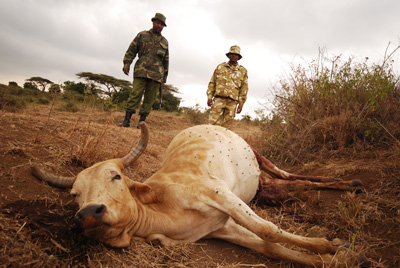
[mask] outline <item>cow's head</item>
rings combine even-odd
[[[75,177],[62,177],[47,173],[37,166],[32,166],[32,173],[40,179],[47,181],[51,185],[63,188],[72,188],[71,195],[74,197],[80,208],[76,214],[74,221],[75,225],[74,230],[83,231],[85,235],[96,238],[112,246],[121,247],[129,245],[130,237],[127,232],[131,229],[130,225],[138,215],[137,208],[137,202],[147,203],[156,201],[156,198],[150,187],[141,183],[133,181],[126,176],[122,174],[122,170],[135,162],[145,149],[147,145],[149,136],[147,125],[143,122],[141,125],[141,139],[137,146],[125,156],[119,159],[113,159],[98,163],[82,171]]]

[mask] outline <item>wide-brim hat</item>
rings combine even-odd
[[[166,24],[166,18],[163,14],[159,13],[154,14],[156,15],[151,19],[151,21],[158,20],[162,22],[166,28],[167,25]]]
[[[229,54],[235,54],[239,55],[239,59],[243,58],[242,57],[242,55],[240,53],[241,51],[239,46],[235,45],[230,47],[230,51],[227,53],[226,54],[227,58]]]

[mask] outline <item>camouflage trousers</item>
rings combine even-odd
[[[148,115],[151,111],[153,105],[158,94],[161,83],[150,79],[144,78],[134,78],[132,88],[127,102],[126,109],[127,112],[136,113],[136,110],[140,105],[143,96],[144,96],[142,105],[139,112],[140,115]]]
[[[223,98],[215,97],[214,100],[209,116],[209,124],[215,125],[219,125],[229,129],[232,125],[234,121],[235,113],[236,113],[237,101],[229,98]]]

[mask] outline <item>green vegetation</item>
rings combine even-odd
[[[24,108],[29,103],[45,105],[52,105],[59,110],[72,112],[76,112],[88,104],[93,108],[100,110],[110,111],[111,110],[120,111],[124,110],[129,95],[131,84],[129,81],[117,79],[111,76],[100,74],[95,74],[88,72],[82,72],[77,74],[77,76],[86,80],[86,84],[81,82],[67,81],[61,84],[56,84],[49,80],[41,77],[32,77],[27,79],[22,88],[15,81],[10,81],[8,86],[0,84],[0,109],[15,112]],[[172,85],[164,85],[163,94],[162,110],[169,112],[179,112],[180,99],[173,94],[179,93],[178,89]],[[160,108],[158,98],[153,107],[154,111]]]

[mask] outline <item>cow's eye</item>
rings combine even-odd
[[[121,176],[119,174],[115,175],[112,179],[113,180],[117,180],[121,179]]]
[[[73,190],[71,192],[72,197],[75,198],[78,196],[78,192]]]

